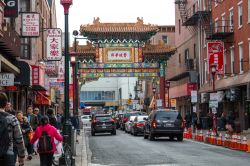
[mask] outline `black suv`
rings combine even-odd
[[[151,141],[155,139],[155,137],[159,137],[168,136],[172,141],[174,137],[177,137],[178,142],[183,140],[183,136],[184,122],[179,112],[174,110],[159,109],[159,110],[151,112],[148,118],[149,119],[144,119],[146,120],[144,130],[144,139],[150,138],[148,139],[151,140]]]
[[[91,122],[91,135],[94,136],[96,132],[97,133],[102,133],[109,132],[114,135],[116,135],[116,125],[114,120],[111,115],[107,114],[96,114],[98,115],[93,115]]]

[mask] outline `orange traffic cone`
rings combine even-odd
[[[215,135],[213,130],[212,129],[211,135],[210,144],[216,144],[214,143],[215,141]]]
[[[230,148],[232,149],[236,149],[236,141],[237,135],[236,137],[235,133],[233,133],[231,141],[231,145]]]
[[[209,141],[209,132],[207,130],[205,138],[205,142],[208,143]]]
[[[237,135],[237,139],[236,142],[237,140],[236,144],[236,148],[237,150],[241,150],[241,137],[238,133]]]
[[[198,133],[197,128],[195,132],[194,139],[196,141],[198,141]]]
[[[247,152],[250,153],[250,141],[248,141],[247,148]]]
[[[191,128],[187,129],[189,130],[188,135],[189,135],[189,139],[192,139],[192,129]]]
[[[220,133],[218,138],[217,141],[217,145],[222,146],[222,134]]]
[[[227,133],[225,134],[224,147],[228,147],[228,134]]]
[[[203,139],[203,134],[202,130],[200,130],[199,139],[199,141],[203,142],[204,138]]]
[[[247,151],[248,150],[247,147],[247,140],[246,136],[243,136],[243,138],[241,144],[241,150],[243,151]]]
[[[186,138],[187,138],[187,129],[185,128],[184,130],[183,137]]]

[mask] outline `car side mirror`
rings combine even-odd
[[[149,119],[147,118],[143,118],[143,120],[147,121]]]

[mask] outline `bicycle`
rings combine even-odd
[[[63,143],[62,152],[61,156],[58,157],[60,158],[58,158],[54,156],[53,159],[52,164],[55,166],[63,165],[68,166],[72,166],[73,164],[73,155],[71,149],[71,148],[67,143]],[[69,137],[65,135],[64,135],[64,137]]]

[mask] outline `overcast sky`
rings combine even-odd
[[[81,24],[92,24],[94,17],[99,17],[101,22],[132,22],[132,23],[137,21],[137,17],[143,17],[145,23],[155,24],[160,25],[174,25],[175,21],[174,10],[174,0],[73,0],[73,4],[70,8],[69,15],[69,31],[71,35],[74,30],[79,30]],[[64,32],[64,14],[62,5],[60,4],[60,0],[56,0],[57,20],[57,27],[62,29]]]

